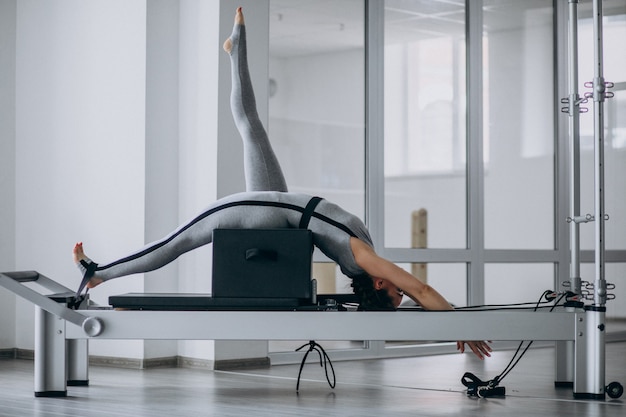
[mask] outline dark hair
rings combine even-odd
[[[386,290],[382,289],[376,290],[372,279],[368,274],[363,274],[352,277],[352,285],[353,291],[360,301],[359,308],[360,311],[393,311],[397,309],[393,306],[393,302]]]

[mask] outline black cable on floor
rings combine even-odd
[[[296,351],[300,351],[307,346],[309,347],[303,358],[303,359],[300,365],[297,382],[296,392],[299,392],[299,386],[303,367],[310,352],[315,351],[318,353],[320,361],[320,366],[324,368],[327,381],[330,387],[334,389],[336,384],[336,378],[334,369],[331,361],[329,357],[321,345],[320,345],[315,341],[312,340],[307,343],[296,349]],[[329,376],[328,365],[330,365],[330,369],[332,373],[332,383]]]

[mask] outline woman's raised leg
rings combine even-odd
[[[247,191],[287,191],[287,185],[279,163],[269,141],[268,136],[258,116],[255,97],[248,69],[245,25],[241,7],[236,10],[235,21],[232,34],[224,44],[224,49],[229,53],[231,61],[232,86],[231,93],[231,108],[235,123],[243,140],[244,150],[244,165]]]

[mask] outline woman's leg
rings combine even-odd
[[[88,287],[93,287],[104,281],[123,276],[155,270],[173,261],[183,254],[213,241],[213,231],[218,228],[284,228],[296,223],[299,219],[296,201],[286,206],[280,202],[282,196],[277,198],[277,193],[240,193],[216,201],[199,214],[162,239],[148,244],[137,252],[103,265],[97,265],[86,256],[81,242],[76,244],[73,251],[74,261],[83,275],[83,281],[88,280]]]
[[[244,150],[244,166],[247,191],[287,191],[287,185],[279,163],[271,146],[269,139],[257,113],[255,97],[248,69],[245,26],[242,11],[239,7],[236,13],[233,31],[230,37],[224,44],[224,49],[229,53],[231,60],[232,85],[231,94],[231,108],[235,123],[243,140]]]
[[[185,224],[181,226],[164,238],[158,241],[150,243],[140,250],[132,254],[105,265],[97,265],[86,256],[83,250],[82,242],[76,244],[73,250],[74,261],[82,273],[91,279],[87,285],[91,288],[106,280],[128,275],[152,271],[162,267],[177,259],[180,255],[204,245],[211,243],[214,229],[223,221],[222,213],[216,211],[219,207],[218,202],[214,207],[207,210]]]

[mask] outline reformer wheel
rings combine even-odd
[[[624,391],[624,389],[622,385],[618,382],[615,381],[608,384],[605,390],[607,394],[610,398],[617,398],[621,397]]]

